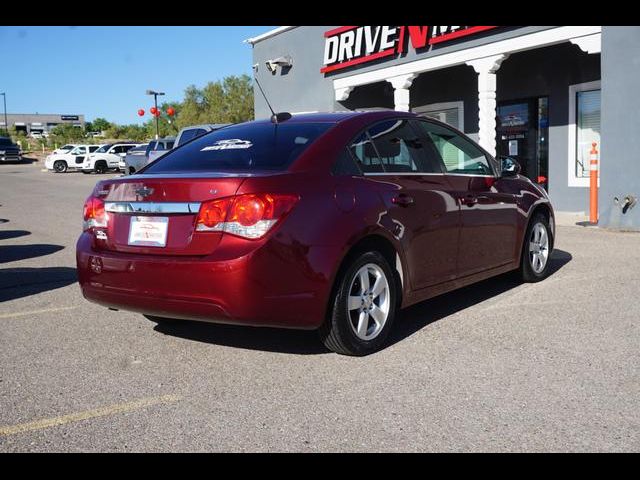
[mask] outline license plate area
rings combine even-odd
[[[146,216],[131,216],[129,230],[128,245],[134,246],[165,247],[166,243],[168,227],[168,217]]]

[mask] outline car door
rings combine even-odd
[[[516,251],[517,225],[517,204],[515,195],[501,191],[492,158],[469,139],[458,132],[442,124],[424,120],[418,121],[423,130],[432,140],[439,153],[446,178],[453,188],[452,192],[460,205],[461,223],[457,273],[462,277],[500,266],[512,262]]]
[[[123,146],[118,145],[111,148],[111,149],[106,156],[107,163],[109,168],[118,168],[120,159],[122,158],[121,155],[123,152]]]
[[[412,289],[417,290],[455,278],[460,223],[459,216],[459,207],[449,192],[450,188],[443,175],[438,162],[437,153],[420,137],[411,120],[405,117],[382,121],[371,126],[367,132],[371,145],[369,157],[377,157],[378,161],[369,161],[370,165],[361,165],[365,175],[376,186],[387,208],[386,215],[395,226],[393,230],[403,245]]]

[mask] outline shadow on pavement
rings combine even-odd
[[[315,331],[308,331],[236,326],[177,320],[173,322],[158,324],[154,330],[165,334],[201,342],[246,349],[295,354],[317,354],[330,353],[321,343]],[[413,334],[429,324],[507,291],[522,284],[514,273],[507,273],[463,288],[420,303],[401,311],[392,330],[389,345],[394,344]],[[550,261],[550,275],[554,274],[572,259],[571,253],[555,249]]]
[[[26,236],[31,234],[31,232],[24,230],[11,230],[1,231],[0,229],[0,240],[4,240]]]
[[[76,269],[68,267],[44,267],[42,268],[16,268],[0,269],[0,302],[16,299],[64,287],[77,281]]]
[[[510,272],[439,296],[412,306],[403,311],[394,326],[389,344],[394,344],[413,334],[428,325],[441,319],[494,297],[523,284],[515,272]],[[553,275],[565,265],[572,260],[572,255],[566,251],[555,249],[551,257],[549,267],[549,276]]]
[[[18,245],[0,246],[0,263],[6,263],[31,258],[52,254],[65,248],[65,246],[48,244],[34,244],[30,245]]]

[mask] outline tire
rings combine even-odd
[[[97,161],[94,166],[94,171],[98,174],[102,174],[106,173],[107,169],[107,163],[103,161]]]
[[[337,280],[327,318],[318,331],[321,339],[328,349],[340,354],[355,356],[364,356],[372,353],[384,346],[395,318],[397,309],[398,287],[393,271],[386,259],[377,251],[370,251],[357,256]],[[376,284],[375,277],[384,274],[385,290],[368,296],[367,292],[371,292]],[[365,276],[369,284],[369,290],[365,289],[364,296],[361,279]],[[349,309],[349,297],[356,301],[350,305],[355,308]],[[374,313],[368,314],[370,308]]]
[[[67,171],[68,167],[67,163],[65,161],[59,160],[54,162],[53,169],[56,173],[64,173]]]
[[[519,271],[519,275],[524,282],[531,283],[541,281],[549,275],[550,256],[553,250],[553,244],[554,240],[551,231],[548,220],[544,215],[537,213],[532,217],[527,228],[524,238],[521,259]]]

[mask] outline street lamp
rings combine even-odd
[[[148,95],[153,95],[154,97],[154,103],[155,109],[157,112],[157,96],[162,96],[166,94],[163,92],[158,92],[151,90],[147,90],[146,93]],[[154,113],[155,118],[156,128],[156,140],[160,139],[159,138],[159,126],[158,121],[159,115],[155,114]]]
[[[4,117],[5,121],[4,123],[6,134],[8,137],[9,135],[8,122],[7,117],[6,98],[6,93],[2,92],[3,93],[0,93],[3,97],[4,107]]]

